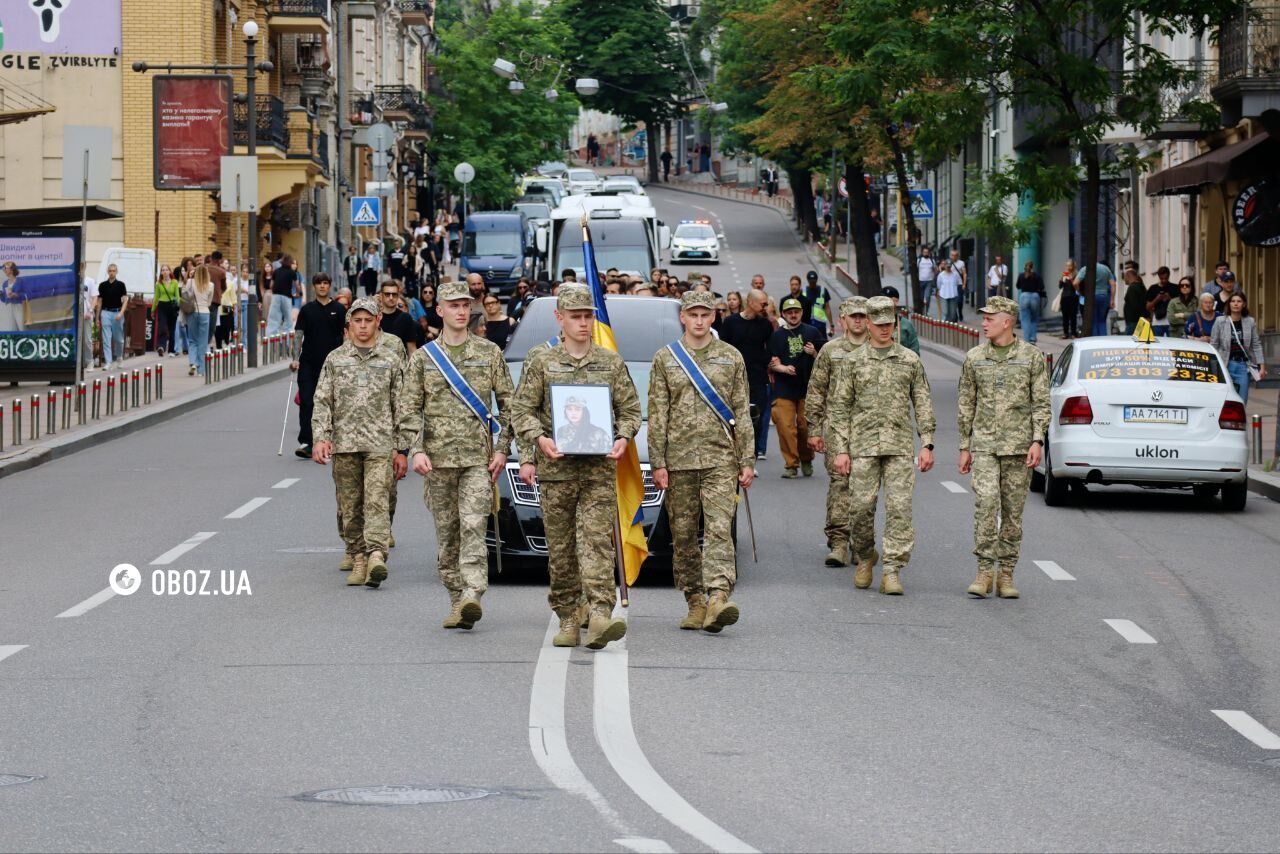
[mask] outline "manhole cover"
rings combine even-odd
[[[0,787],[18,785],[28,783],[36,780],[43,779],[40,775],[29,775],[0,773]]]
[[[432,787],[405,785],[385,785],[377,786],[338,788],[305,793],[298,796],[302,800],[353,805],[413,805],[449,803],[483,798],[497,793],[489,790],[460,787]]]
[[[334,553],[345,552],[345,547],[298,547],[296,548],[288,548],[275,550],[279,553],[300,554],[311,554]]]

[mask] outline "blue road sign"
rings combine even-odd
[[[352,226],[376,226],[381,224],[381,198],[374,196],[366,196],[364,197],[352,197],[350,201],[350,221]]]
[[[909,190],[909,194],[912,214],[915,219],[934,219],[934,191],[930,189],[921,189],[919,190]]]

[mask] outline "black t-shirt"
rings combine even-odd
[[[405,273],[405,265],[406,253],[400,250],[396,250],[388,254],[387,259],[387,264],[389,275],[394,279],[399,280],[403,280]]]
[[[514,323],[509,317],[505,320],[486,323],[486,338],[501,348],[505,349],[506,344],[514,328]]]
[[[302,364],[319,369],[323,364],[328,354],[342,344],[345,326],[346,310],[340,302],[332,300],[325,304],[315,301],[305,303],[299,311],[295,329],[302,334],[302,348],[298,360]]]
[[[101,309],[108,311],[120,311],[127,296],[127,288],[124,282],[118,279],[114,281],[104,281],[98,287],[98,294],[101,301]]]
[[[297,275],[293,268],[282,266],[274,270],[271,275],[272,284],[271,289],[273,294],[283,295],[292,298]]]
[[[379,322],[381,331],[396,335],[400,338],[407,348],[410,343],[417,345],[420,332],[418,325],[412,319],[408,313],[397,310],[391,313],[382,313]]]
[[[1043,296],[1045,292],[1045,288],[1043,278],[1037,273],[1033,272],[1020,274],[1016,286],[1018,290],[1028,293],[1037,293]]]
[[[1152,304],[1155,321],[1166,321],[1169,301],[1178,295],[1177,286],[1171,282],[1167,285],[1163,286],[1157,282],[1148,288],[1146,294],[1147,301]],[[1162,294],[1166,297],[1160,300]]]
[[[795,401],[804,399],[815,358],[805,353],[803,348],[806,343],[813,343],[816,350],[823,345],[822,337],[812,325],[802,323],[792,329],[780,328],[773,333],[769,343],[771,356],[777,356],[782,364],[795,366],[797,370],[795,376],[774,372],[773,377],[775,398]]]
[[[768,319],[761,315],[748,319],[739,314],[733,314],[725,319],[722,325],[721,340],[735,347],[743,357],[749,385],[754,389],[762,388],[768,383],[767,368],[770,359],[769,342],[774,330]]]

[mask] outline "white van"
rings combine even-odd
[[[121,247],[111,247],[106,249],[95,276],[95,282],[104,282],[107,278],[107,268],[114,263],[117,268],[117,278],[125,284],[130,295],[141,294],[150,304],[154,297],[154,287],[158,273],[155,250],[149,249],[137,249]]]

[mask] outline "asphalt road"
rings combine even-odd
[[[718,636],[678,631],[682,597],[661,586],[634,591],[626,642],[599,653],[550,649],[545,589],[533,581],[497,583],[485,598],[486,617],[470,634],[438,628],[448,603],[434,575],[434,538],[415,475],[402,483],[390,580],[378,591],[343,586],[329,470],[276,453],[283,382],[5,480],[0,597],[0,774],[41,775],[32,782],[0,786],[0,850],[766,850],[1273,850],[1280,835],[1280,751],[1266,736],[1280,731],[1276,620],[1280,506],[1251,494],[1245,513],[1228,515],[1187,495],[1094,488],[1086,505],[1052,509],[1029,498],[1018,602],[969,600],[972,494],[955,467],[955,362],[926,354],[939,419],[939,467],[916,481],[917,548],[899,599],[853,589],[850,571],[822,567],[823,476],[784,482],[773,452],[753,493],[761,562],[740,557],[742,622]],[[655,190],[667,221],[713,210],[731,244],[715,283],[762,270],[778,293],[802,255],[772,210]],[[426,805],[360,806],[298,797],[331,789],[382,785],[436,788],[484,796]],[[248,580],[253,595],[154,595],[152,573],[172,571]],[[144,589],[131,596],[100,597],[117,563],[140,568]]]

